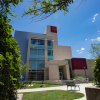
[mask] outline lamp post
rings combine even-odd
[[[84,67],[85,75],[86,79],[86,83],[87,81],[86,70],[85,68],[87,67]]]
[[[43,81],[45,80],[42,80],[42,86],[44,86]],[[46,68],[41,68],[44,70]]]

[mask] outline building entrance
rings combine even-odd
[[[59,66],[59,79],[62,80],[64,79],[63,70],[63,66]]]
[[[64,73],[60,72],[59,73],[60,80],[63,80],[63,74]]]

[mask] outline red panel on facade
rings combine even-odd
[[[84,66],[86,70],[87,68],[86,59],[84,58],[72,58],[71,60],[72,66],[72,70],[80,69],[84,69]]]
[[[51,26],[51,32],[56,33],[57,33],[57,27],[53,26]]]

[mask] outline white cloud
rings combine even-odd
[[[91,22],[95,22],[95,19],[98,14],[97,12],[93,17],[93,21]]]
[[[100,31],[96,31],[99,32],[100,32]]]
[[[87,40],[86,38],[85,41]]]
[[[96,41],[94,40],[100,41],[100,37],[97,37],[97,39],[91,39],[91,41]]]
[[[79,52],[79,50],[75,51],[78,52]]]
[[[81,50],[85,50],[85,48],[81,48]]]
[[[79,52],[80,55],[82,52]]]

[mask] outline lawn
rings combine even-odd
[[[55,85],[45,84],[43,85],[45,86],[41,87],[42,84],[33,84],[35,85],[31,86],[26,85],[26,87],[20,89],[30,89],[39,88],[52,87],[63,86],[61,85]]]
[[[51,90],[47,91],[33,92],[23,93],[23,100],[69,100],[78,99],[84,97],[84,94],[70,91],[58,90]]]

